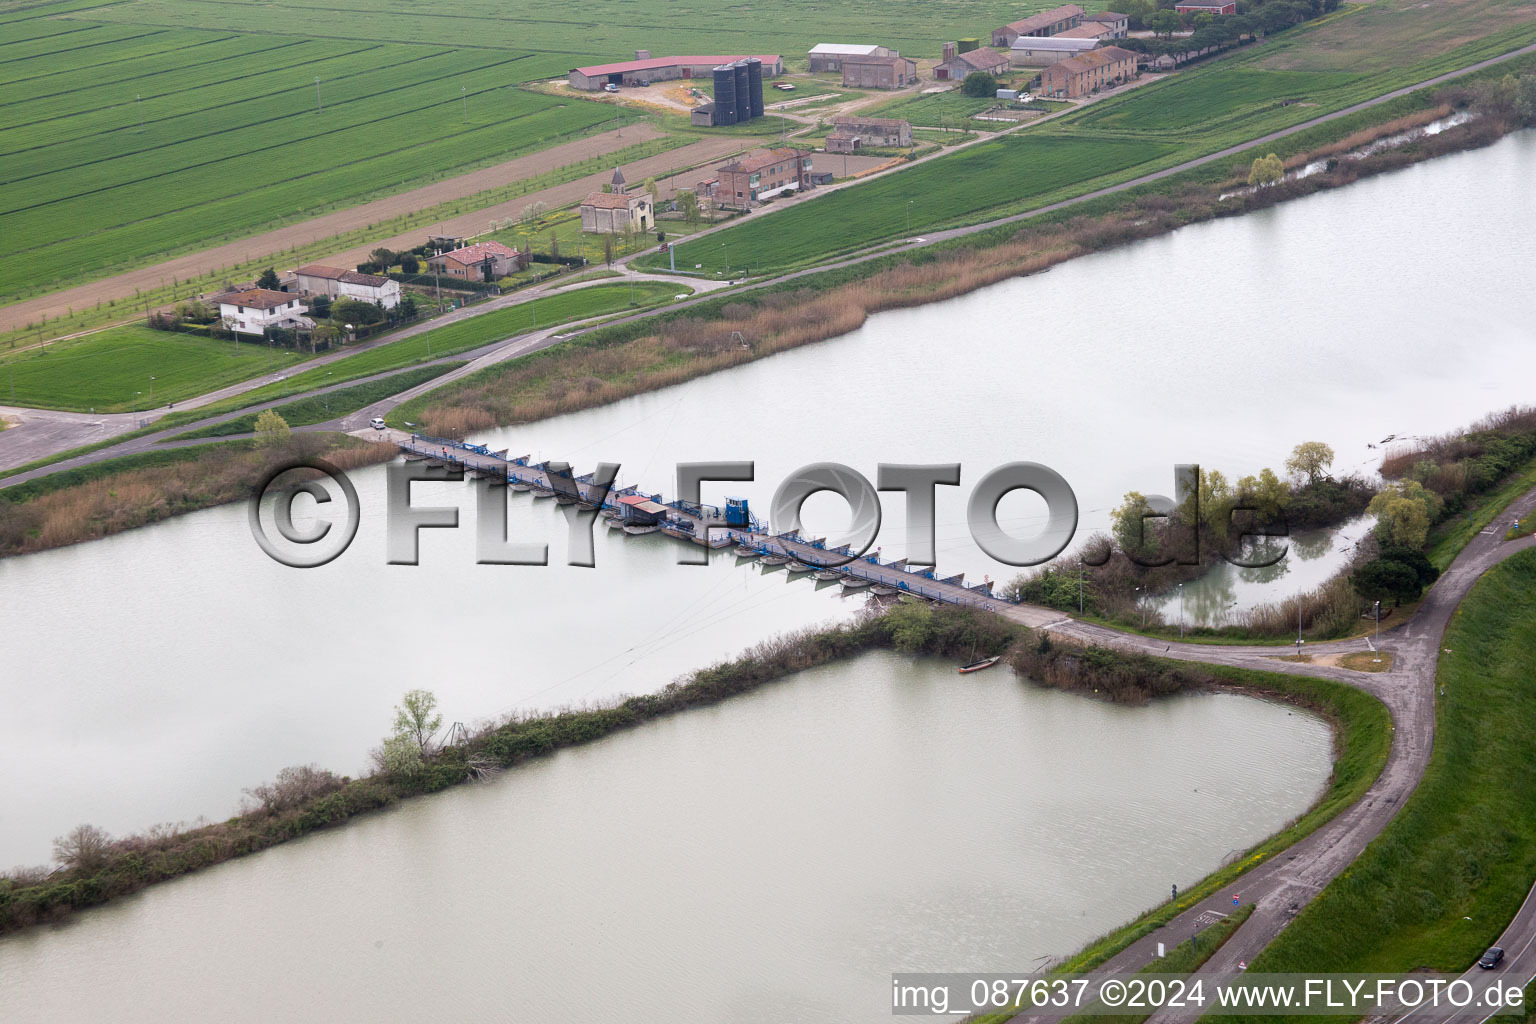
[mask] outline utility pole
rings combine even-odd
[[[1182,643],[1185,635],[1185,618],[1184,595],[1184,583],[1178,584],[1180,603],[1180,639]]]
[[[1381,663],[1379,640],[1379,616],[1380,600],[1374,601],[1375,625],[1375,655],[1373,662],[1378,664]]]
[[[142,98],[141,94],[136,93],[136,108],[138,113],[139,127],[139,131],[142,132],[144,128],[142,109]]]
[[[463,117],[464,123],[467,123],[467,92],[465,86],[461,85],[461,98],[463,101]]]

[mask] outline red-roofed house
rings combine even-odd
[[[628,193],[623,191],[605,192],[592,192],[581,202],[580,211],[583,231],[614,234],[647,230],[655,224],[650,194],[643,191]]]
[[[514,249],[496,241],[485,241],[430,257],[427,262],[430,269],[443,275],[469,281],[480,282],[508,275],[526,266],[526,257]]]

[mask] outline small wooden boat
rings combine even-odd
[[[626,525],[621,519],[615,518],[608,518],[605,520],[607,528],[614,529],[621,529]]]
[[[966,674],[981,671],[993,666],[1001,659],[1000,655],[983,659],[961,667],[957,670],[961,674]]]
[[[820,581],[832,581],[841,578],[843,574],[835,570],[819,570],[812,575],[814,579]]]
[[[578,503],[579,499],[575,496],[562,494],[556,496],[557,504],[564,506],[573,505]]]
[[[632,524],[623,526],[624,534],[631,536],[636,536],[648,534],[660,531],[662,528],[660,524]]]
[[[754,548],[744,545],[736,547],[734,553],[738,558],[745,559],[750,559],[760,557],[761,552]]]
[[[527,492],[532,489],[532,485],[524,482],[513,480],[508,485],[511,490],[521,492]]]
[[[759,564],[770,566],[776,566],[785,565],[793,560],[788,556],[776,554],[770,554],[762,557]]]
[[[532,496],[536,499],[546,499],[555,497],[555,492],[549,489],[536,486],[532,488]]]
[[[797,561],[791,561],[786,566],[787,572],[791,574],[797,574],[811,571],[813,567]]]
[[[897,589],[883,584],[876,584],[871,587],[870,593],[875,596],[884,598],[887,597],[895,596],[899,593]]]
[[[865,579],[850,576],[842,579],[842,586],[847,589],[855,589],[870,586],[872,581]]]
[[[407,461],[421,461],[429,457],[422,453],[413,451],[405,451],[405,457]]]

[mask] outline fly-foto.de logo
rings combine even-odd
[[[615,487],[620,464],[602,462],[593,473],[576,475],[567,463],[459,457],[445,446],[431,455],[386,466],[386,559],[392,565],[419,565],[420,530],[459,528],[460,505],[418,505],[411,489],[416,482],[462,482],[469,476],[476,513],[476,563],[488,565],[548,565],[548,542],[508,535],[508,502],[513,491],[556,500],[567,520],[568,565],[595,567],[594,527],[600,515],[633,532],[660,531],[693,543],[679,547],[678,564],[707,565],[707,548],[734,544],[782,548],[807,565],[834,570],[866,556],[881,535],[881,492],[902,494],[905,508],[906,565],[933,566],[936,560],[936,510],[938,487],[961,487],[961,464],[878,464],[874,483],[856,469],[839,463],[819,462],[801,467],[779,483],[770,502],[768,522],[758,519],[746,499],[730,498],[722,506],[702,502],[703,486],[756,481],[753,461],[684,462],[676,466],[676,496],[670,499],[635,486]],[[1057,557],[1070,545],[1078,528],[1079,506],[1073,489],[1061,475],[1043,464],[1020,461],[997,466],[978,477],[966,500],[966,525],[977,548],[997,562],[1018,567],[1036,566]],[[248,520],[257,543],[273,560],[297,568],[315,568],[337,558],[354,540],[361,514],[357,491],[344,472],[319,459],[281,467],[267,477],[250,502]],[[1175,497],[1147,494],[1131,540],[1120,552],[1138,564],[1153,567],[1171,563],[1174,557],[1150,558],[1148,545],[1134,543],[1152,521],[1199,522],[1198,465],[1174,466]],[[1257,508],[1240,503],[1230,509],[1231,528],[1220,556],[1235,565],[1254,568],[1275,564],[1287,551],[1267,546],[1261,559],[1244,558],[1244,539],[1286,537],[1285,518],[1259,521]],[[802,533],[801,510],[812,494],[838,494],[848,506],[848,528],[836,538],[808,538]],[[1046,504],[1043,528],[1022,537],[1003,529],[996,514],[1002,499],[1015,491],[1031,492]],[[1190,524],[1190,544],[1181,547],[1180,563],[1199,562],[1200,532]],[[1101,565],[1115,552],[1106,544],[1081,557],[1086,564]],[[295,508],[305,501],[306,526],[295,524]]]

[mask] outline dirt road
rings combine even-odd
[[[662,136],[658,129],[642,123],[567,143],[483,169],[243,239],[0,308],[0,331],[7,331],[113,299],[132,297],[136,291],[152,289],[266,255],[281,253],[296,245],[307,244],[515,181]],[[525,195],[515,200],[443,221],[447,233],[468,234],[484,231],[487,219],[513,216],[529,203],[541,201],[552,208],[573,203],[608,180],[609,171]],[[626,173],[637,181],[726,156],[741,150],[746,139],[712,138],[625,166]],[[424,231],[419,229],[407,235],[379,239],[327,259],[353,266],[379,245],[403,248],[421,243]]]

